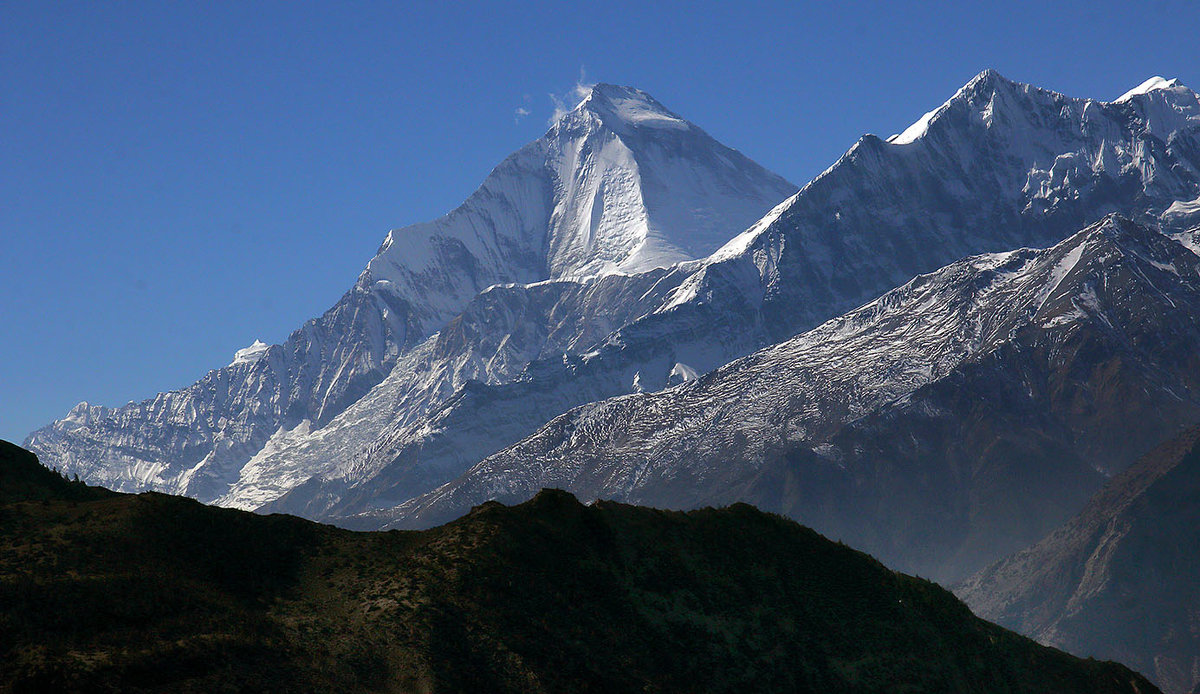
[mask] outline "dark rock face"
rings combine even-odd
[[[1118,658],[1152,676],[1167,693],[1186,694],[1200,685],[1200,636],[1195,627],[1200,617],[1200,477],[1200,429],[1192,429],[1152,451],[1109,483],[1075,516],[1036,544],[991,566],[958,585],[955,590],[976,613],[1049,644],[1080,655]]]

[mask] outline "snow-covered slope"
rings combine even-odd
[[[240,351],[231,365],[211,372],[194,385],[99,414],[64,419],[34,433],[25,442],[44,461],[96,483],[124,490],[159,489],[211,500],[225,496],[247,462],[267,446],[278,447],[292,431],[318,431],[382,381],[410,350],[447,324],[480,292],[499,283],[528,283],[551,279],[574,279],[647,270],[706,255],[796,188],[718,142],[637,89],[597,84],[579,105],[556,122],[544,136],[503,161],[461,206],[441,219],[391,231],[352,289],[328,312],[298,329],[283,345]]]
[[[971,81],[905,137],[890,143],[867,135],[833,166],[707,259],[639,273],[633,271],[709,251],[787,185],[721,146],[637,90],[599,86],[544,137],[507,159],[460,209],[431,224],[393,232],[356,286],[333,310],[253,361],[234,364],[177,393],[104,413],[70,418],[37,433],[26,443],[61,468],[125,489],[157,487],[251,509],[302,485],[272,507],[323,517],[391,506],[448,480],[571,407],[628,392],[653,391],[789,337],[966,254],[1051,244],[1112,211],[1157,224],[1189,243],[1198,229],[1185,204],[1200,197],[1197,95],[1174,81],[1155,84],[1112,104],[1072,98],[1012,82],[989,71]],[[540,218],[542,245],[529,241]]]
[[[514,379],[481,379],[487,386],[471,386],[419,424],[393,428],[372,445],[352,472],[344,465],[325,483],[319,476],[270,508],[321,516],[353,513],[394,503],[532,433],[536,427],[576,405],[629,392],[658,390],[686,373],[704,373],[732,359],[791,336],[870,299],[912,277],[973,253],[1050,245],[1114,210],[1157,225],[1188,242],[1185,203],[1200,195],[1200,106],[1194,93],[1174,81],[1157,83],[1114,103],[1074,98],[1012,82],[990,71],[978,76],[901,138],[864,137],[831,168],[700,264],[677,268],[639,300],[654,307],[591,348],[571,351],[567,359],[548,350]]]
[[[506,159],[462,206],[442,219],[391,232],[367,270],[371,281],[429,309],[422,338],[448,321],[479,291],[499,282],[531,282],[546,279],[577,279],[599,274],[638,272],[706,256],[796,188],[716,141],[639,90],[598,83],[575,109],[562,116],[544,136]]]
[[[587,404],[561,416],[519,443],[487,458],[456,480],[393,510],[361,519],[409,527],[436,524],[489,499],[520,500],[545,487],[564,488],[584,499],[608,498],[648,505],[685,508],[745,501],[796,517],[823,532],[869,550],[894,566],[943,579],[958,577],[1034,540],[1075,510],[1112,473],[1183,424],[1200,419],[1200,257],[1157,232],[1114,216],[1050,248],[975,256],[914,280],[861,308],[681,386]]]
[[[657,297],[677,284],[686,273],[674,269],[653,271],[630,276],[608,275],[585,281],[555,281],[524,285],[497,285],[484,292],[441,331],[404,356],[384,381],[322,428],[303,426],[279,435],[244,467],[238,480],[217,503],[249,509],[259,508],[311,477],[328,481],[329,485],[306,484],[315,496],[289,509],[308,516],[320,515],[331,505],[341,503],[349,485],[371,479],[378,494],[387,495],[382,479],[374,479],[380,467],[394,461],[396,447],[443,430],[442,413],[462,411],[459,405],[477,392],[487,392],[483,385],[505,383],[520,378],[526,366],[535,359],[564,360],[564,355],[585,351],[625,323],[656,308]],[[441,460],[427,453],[418,469],[408,471],[406,491],[397,502],[438,485],[496,447],[497,421],[468,421],[450,425],[455,432],[451,446],[482,446],[482,452],[474,460],[464,461],[464,454]],[[528,420],[518,406],[499,419],[526,432],[545,422]],[[487,433],[476,440],[469,433],[474,426]]]

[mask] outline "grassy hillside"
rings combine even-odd
[[[584,506],[565,493],[548,491],[517,507],[488,504],[454,523],[423,532],[353,533],[285,516],[257,516],[157,494],[114,495],[34,471],[35,459],[9,445],[0,449],[0,485],[21,484],[16,491],[0,490],[0,687],[15,691],[245,691],[748,692],[1155,692],[1153,685],[1120,665],[1069,657],[976,618],[950,594],[931,583],[892,572],[872,559],[787,520],[744,506],[679,514],[607,503]]]

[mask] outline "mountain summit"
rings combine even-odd
[[[191,386],[85,418],[69,417],[31,435],[26,441],[48,462],[119,490],[158,489],[212,501],[225,493],[244,465],[278,433],[321,428],[361,398],[393,370],[401,356],[447,325],[480,293],[495,285],[563,281],[648,270],[703,257],[796,190],[795,186],[720,143],[637,89],[597,84],[575,108],[556,121],[543,136],[502,161],[462,205],[437,220],[391,231],[349,292],[320,317],[307,322],[279,346],[253,346]]]
[[[589,88],[586,95],[580,102],[574,112],[586,111],[600,118],[606,126],[617,132],[625,134],[636,128],[653,128],[687,130],[693,127],[684,119],[668,109],[650,95],[636,88],[600,83]]]
[[[1174,89],[1184,87],[1177,78],[1168,80],[1160,76],[1153,76],[1134,88],[1128,91],[1121,96],[1114,100],[1114,102],[1123,102],[1128,101],[1137,96],[1145,94],[1155,90],[1164,89]]]
[[[545,135],[503,161],[463,205],[442,219],[391,232],[367,271],[367,280],[387,292],[408,298],[430,331],[451,318],[473,296],[493,283],[585,278],[601,274],[638,272],[706,256],[780,200],[794,192],[796,187],[719,143],[639,89],[596,84],[574,109],[559,117]]]

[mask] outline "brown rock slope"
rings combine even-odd
[[[1153,676],[1168,693],[1192,692],[1200,688],[1200,428],[1195,428],[1156,449],[1109,483],[1078,515],[1037,544],[994,565],[965,581],[956,592],[981,616],[1073,653],[1117,659]]]

